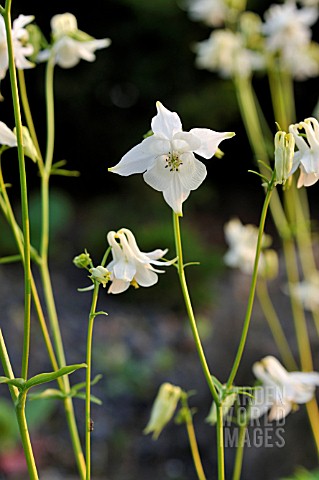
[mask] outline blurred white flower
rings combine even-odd
[[[153,405],[150,419],[148,423],[143,432],[144,434],[148,434],[153,432],[153,439],[157,439],[163,429],[172,418],[176,410],[176,408],[182,394],[181,388],[173,385],[169,383],[165,383],[161,385],[156,398]]]
[[[238,268],[245,274],[252,274],[255,260],[258,235],[258,228],[253,225],[243,225],[239,219],[233,219],[224,225],[224,230],[226,241],[229,245],[229,249],[224,256],[224,261],[229,267]],[[278,260],[276,252],[270,249],[262,250],[259,261],[258,273],[268,278],[272,278],[277,275],[278,267]],[[264,234],[262,240],[262,248],[264,249],[271,244],[271,237]]]
[[[134,236],[132,232],[126,228],[122,228],[118,232],[110,231],[107,236],[108,243],[112,249],[113,260],[107,266],[107,270],[111,272],[111,279],[112,283],[107,293],[117,294],[126,291],[132,284],[136,289],[138,286],[147,287],[151,286],[158,282],[158,277],[157,273],[161,273],[164,271],[156,269],[151,265],[164,266],[170,265],[176,260],[170,261],[158,261],[166,254],[167,250],[162,250],[158,249],[148,253],[140,252]]]
[[[151,127],[153,134],[145,139],[123,156],[119,163],[108,170],[123,176],[145,172],[143,176],[146,183],[158,191],[162,191],[165,200],[175,213],[182,215],[182,203],[188,198],[190,191],[198,188],[205,178],[207,173],[205,165],[194,156],[195,153],[207,159],[212,157],[216,152],[221,141],[236,135],[232,132],[217,132],[204,128],[195,128],[187,132],[183,132],[181,121],[177,113],[169,111],[161,103],[156,102],[157,114],[152,120]]]
[[[282,68],[290,72],[292,76],[295,80],[300,81],[315,77],[319,75],[319,44],[315,42],[310,42],[306,45],[302,45],[293,49],[288,49],[284,51],[281,60],[280,59]]]
[[[227,29],[213,31],[208,39],[197,44],[196,49],[197,54],[196,63],[197,67],[206,69],[210,71],[218,72],[222,77],[229,78],[234,76],[247,77],[251,75],[254,70],[259,70],[263,68],[265,63],[262,55],[258,52],[245,48],[243,36],[239,32],[235,33]]]
[[[311,277],[311,279],[300,282],[291,286],[292,295],[300,301],[306,310],[315,311],[319,309],[319,276],[318,275]]]
[[[66,13],[53,16],[51,20],[51,25],[53,41],[52,49],[46,49],[39,53],[38,57],[38,61],[47,61],[52,54],[56,64],[63,68],[71,68],[78,64],[81,59],[91,62],[95,60],[96,57],[94,53],[96,50],[108,47],[111,43],[110,39],[106,38],[98,40],[79,30],[77,26],[77,21],[75,16],[70,13]]]
[[[254,397],[251,402],[250,415],[251,419],[256,419],[269,411],[269,421],[278,420],[283,418],[300,404],[309,402],[313,397],[315,393],[315,387],[319,385],[319,373],[315,372],[288,372],[274,356],[268,356],[253,365],[253,371],[257,379],[261,381],[262,385],[256,388],[253,392]]]
[[[189,13],[191,19],[197,21],[202,21],[209,26],[215,27],[220,26],[224,23],[227,13],[229,9],[224,0],[189,0],[187,5]]]
[[[310,117],[297,124],[290,125],[289,130],[294,136],[296,145],[298,149],[294,156],[292,172],[293,174],[299,166],[300,168],[300,174],[297,185],[299,189],[301,186],[310,186],[317,182],[319,178],[319,124],[316,118]],[[306,140],[301,136],[299,130],[304,129],[306,136]]]
[[[13,21],[12,32],[12,38],[14,55],[16,67],[19,69],[26,69],[34,67],[33,63],[29,61],[26,57],[32,55],[33,51],[33,46],[28,43],[29,35],[27,31],[24,27],[34,20],[34,16],[30,15],[27,16],[23,15],[19,15],[19,17]],[[7,38],[4,19],[0,14],[0,81],[4,78],[8,69],[8,61]]]

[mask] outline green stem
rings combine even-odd
[[[91,405],[91,384],[92,346],[93,330],[94,322],[96,314],[96,308],[98,297],[99,285],[96,281],[94,288],[92,299],[90,312],[89,317],[87,339],[87,351],[86,362],[87,366],[86,373],[86,389],[85,412],[86,421],[85,426],[86,452],[86,480],[90,480],[91,476],[91,430],[90,426],[91,422],[91,415],[90,411]]]
[[[28,373],[28,369],[30,342],[30,332],[31,296],[31,264],[30,241],[30,231],[28,207],[27,181],[24,157],[21,115],[15,66],[11,28],[11,0],[7,0],[3,16],[6,30],[11,88],[15,121],[18,152],[21,198],[22,219],[24,242],[24,333],[22,358],[21,377],[27,379]]]
[[[187,285],[184,267],[182,245],[179,219],[179,215],[173,212],[173,219],[175,243],[176,251],[178,259],[178,273],[183,296],[194,340],[201,365],[207,383],[218,411],[217,420],[217,444],[218,466],[218,480],[224,480],[224,453],[223,434],[222,413],[220,410],[221,403],[210,372],[200,338],[195,317],[193,310]]]
[[[16,414],[18,422],[20,434],[24,450],[30,480],[38,480],[38,475],[31,444],[25,413],[26,397],[26,392],[20,393],[19,398],[17,402],[16,409]]]
[[[0,330],[0,358],[4,373],[6,377],[11,379],[15,378],[6,346],[4,338],[2,332],[1,328]],[[12,385],[9,385],[9,388],[13,402],[14,403],[16,403],[19,393],[19,392],[18,388]]]
[[[233,474],[232,480],[240,480],[242,468],[244,449],[245,435],[247,430],[247,426],[248,425],[244,424],[239,426],[239,430],[238,443],[236,451]]]
[[[262,278],[257,281],[257,296],[265,317],[267,321],[273,337],[281,357],[285,366],[288,370],[295,371],[299,369],[296,363],[292,353],[288,342],[282,327],[279,319],[275,310],[268,292],[267,282]]]
[[[186,393],[181,398],[182,405],[185,411],[185,420],[187,431],[190,446],[193,460],[198,479],[199,480],[206,480],[206,477],[203,468],[197,443],[195,431],[193,423],[192,414],[189,408]]]
[[[231,387],[233,383],[238,370],[245,346],[249,328],[255,294],[257,280],[258,274],[258,267],[262,244],[262,239],[266,217],[273,189],[272,188],[272,184],[270,184],[268,188],[261,214],[259,226],[255,260],[254,265],[248,301],[246,313],[240,341],[235,359],[227,383],[227,390]]]

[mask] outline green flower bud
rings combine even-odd
[[[91,259],[89,253],[85,252],[87,253],[83,253],[75,257],[74,256],[73,262],[76,267],[81,268],[87,268],[91,263]]]
[[[222,409],[223,417],[227,417],[226,416],[236,400],[237,396],[237,393],[232,393],[228,395],[227,395],[225,399],[223,400],[222,405]],[[216,404],[217,403],[213,402],[209,413],[207,417],[206,418],[206,422],[213,426],[217,423],[217,413]]]
[[[283,131],[278,131],[275,136],[275,163],[276,179],[275,184],[280,184],[285,185],[285,184],[289,177],[292,169],[294,153],[295,141],[293,136],[291,133],[287,133]]]
[[[173,385],[169,383],[165,383],[161,385],[161,386],[154,402],[153,407],[151,412],[151,416],[149,421],[143,432],[144,434],[148,434],[153,432],[153,439],[157,439],[163,429],[172,418],[175,412],[178,402],[180,399],[182,392],[181,388]]]
[[[89,269],[91,274],[92,274],[90,277],[91,279],[96,281],[102,284],[104,289],[105,288],[107,283],[110,281],[111,275],[110,271],[106,268],[102,266],[98,266],[98,267]]]

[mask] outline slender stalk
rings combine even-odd
[[[192,332],[200,361],[205,378],[214,400],[217,406],[220,402],[219,397],[214,384],[212,378],[201,342],[195,318],[187,285],[183,261],[183,257],[181,237],[179,221],[179,215],[173,213],[173,219],[176,251],[178,258],[178,273],[182,291],[185,304],[189,319]]]
[[[20,183],[21,195],[22,222],[24,241],[24,330],[21,377],[26,379],[28,374],[28,369],[30,342],[30,332],[31,296],[31,265],[30,242],[30,231],[28,205],[27,183],[24,157],[21,116],[16,73],[13,50],[13,45],[11,29],[11,0],[6,0],[5,9],[3,15],[6,30],[10,77],[16,132],[18,152]]]
[[[181,401],[185,414],[185,420],[187,431],[190,446],[193,460],[198,480],[206,480],[206,478],[202,464],[197,442],[196,437],[195,431],[193,423],[192,414],[189,408],[186,394],[181,396]]]
[[[4,338],[2,332],[1,328],[0,330],[0,357],[2,366],[6,377],[11,379],[15,378],[6,346]],[[13,402],[14,404],[18,398],[19,392],[18,388],[12,385],[9,385],[9,388]]]
[[[237,446],[235,460],[233,473],[232,480],[240,480],[242,468],[245,440],[245,436],[247,429],[247,424],[242,424],[244,425],[240,425],[239,429],[238,444]]]
[[[19,394],[19,399],[16,406],[16,412],[19,428],[21,438],[24,450],[30,480],[38,480],[38,475],[33,453],[29,434],[27,424],[25,413],[26,396],[26,392]]]
[[[85,423],[86,457],[86,480],[90,480],[91,476],[91,430],[92,430],[90,426],[91,422],[91,416],[90,412],[91,404],[91,384],[92,346],[93,330],[94,322],[96,314],[96,308],[98,297],[99,288],[99,284],[96,282],[94,286],[94,289],[92,297],[91,307],[89,317],[87,339],[87,351],[86,362],[87,366],[86,373],[86,389],[85,412],[86,421]]]
[[[267,321],[273,337],[281,357],[285,366],[289,370],[295,371],[299,369],[298,368],[292,353],[288,342],[282,327],[279,319],[273,305],[268,291],[267,282],[262,278],[257,281],[257,296],[265,317]]]
[[[253,305],[254,301],[256,286],[258,274],[258,267],[261,250],[262,242],[262,237],[264,229],[265,222],[270,201],[272,192],[272,182],[268,188],[261,214],[257,243],[255,260],[254,265],[248,301],[246,313],[240,341],[235,359],[227,382],[227,388],[229,389],[233,383],[238,370],[244,349],[245,346],[249,328]]]
[[[217,445],[218,467],[218,480],[224,480],[224,450],[223,435],[222,412],[220,408],[221,404],[218,394],[212,379],[200,338],[195,317],[193,310],[186,279],[184,267],[182,245],[179,218],[178,214],[173,213],[173,219],[175,243],[176,251],[178,259],[178,273],[183,296],[194,340],[201,365],[207,383],[218,411],[217,418]]]

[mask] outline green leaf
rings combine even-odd
[[[38,393],[32,394],[32,393],[27,397],[31,400],[46,399],[63,399],[65,398],[65,394],[59,390],[57,389],[47,389]]]
[[[15,386],[16,387],[20,390],[22,390],[25,388],[26,382],[23,378],[15,378],[11,379],[7,377],[3,376],[1,376],[0,379],[0,384],[2,383]]]
[[[77,384],[72,387],[72,391],[78,392],[80,390],[85,388],[86,386],[86,382],[82,382]],[[101,374],[97,374],[94,378],[90,383],[91,387],[92,386],[96,384],[101,380],[102,376]]]
[[[100,399],[93,395],[90,395],[91,404],[92,403],[96,403],[94,404],[102,405],[102,401]],[[85,400],[86,398],[86,396],[84,392],[79,392],[74,395],[72,395],[73,398],[77,398]]]
[[[37,385],[40,385],[44,383],[50,382],[64,375],[68,375],[81,368],[85,368],[88,366],[84,363],[80,364],[76,364],[64,367],[55,372],[43,373],[36,375],[28,380],[25,384],[25,388],[28,389],[33,387]]]

